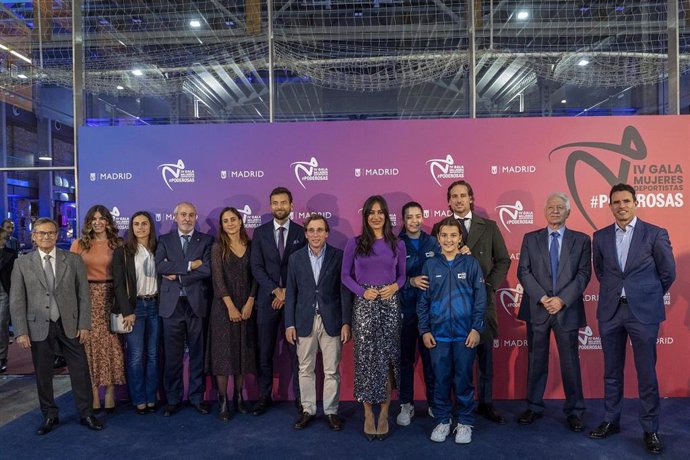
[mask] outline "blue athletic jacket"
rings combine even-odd
[[[437,239],[422,231],[419,238],[419,249],[416,249],[409,237],[403,229],[400,235],[406,246],[406,281],[399,291],[399,297],[401,305],[401,312],[405,323],[417,320],[416,308],[419,297],[422,292],[419,288],[413,287],[410,283],[410,277],[421,276],[424,263],[429,259],[440,253],[440,250]]]
[[[431,332],[436,340],[443,342],[465,341],[472,328],[481,333],[484,328],[484,316],[487,304],[486,297],[486,288],[480,265],[475,258],[469,255],[457,255],[454,260],[449,263],[443,255],[439,254],[425,263],[422,270],[422,274],[428,276],[430,284],[429,290],[422,291],[417,305],[418,327],[421,336],[427,332]]]

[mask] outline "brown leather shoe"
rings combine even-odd
[[[336,414],[328,414],[327,416],[326,414],[327,421],[329,426],[332,431],[340,431],[342,428],[342,419]]]
[[[309,424],[310,422],[314,420],[315,416],[307,412],[303,412],[303,413],[296,423],[293,425],[294,429],[299,430],[306,428]]]

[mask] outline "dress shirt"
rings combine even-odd
[[[39,249],[38,250],[41,260],[41,264],[44,265],[46,255],[50,255],[51,256],[49,260],[50,263],[53,271],[54,277],[55,275],[56,251],[56,247],[54,247],[51,251],[50,253],[46,253]]]
[[[320,252],[318,256],[313,253],[312,249],[308,245],[308,253],[314,277],[315,284],[318,284],[321,268],[323,263],[326,246],[324,245]],[[318,315],[319,312],[318,299],[315,305],[315,311]]]
[[[625,229],[621,228],[617,223],[615,224],[616,246],[617,257],[621,271],[624,271],[630,246],[633,236],[635,226],[637,222],[637,217],[634,217],[632,221],[627,225]],[[621,297],[625,297],[625,288],[622,288]]]
[[[471,226],[472,217],[472,211],[469,211],[464,217],[460,217],[460,216],[454,213],[454,218],[457,219],[467,219],[463,221],[463,225],[464,224],[468,234],[469,234]]]
[[[565,229],[565,225],[563,225],[557,230],[552,230],[551,228],[547,227],[548,234],[547,237],[547,247],[550,247],[551,241],[553,237],[552,238],[552,233],[559,233],[558,242],[558,251],[559,261],[560,259],[561,251],[563,244],[564,233]]]
[[[289,229],[290,222],[289,218],[283,225],[279,225],[276,221],[275,219],[273,220],[274,226],[274,239],[276,243],[276,247],[277,246],[279,238],[279,228],[281,227],[285,228],[284,235],[284,242],[285,246],[283,247],[287,246],[287,241]]]

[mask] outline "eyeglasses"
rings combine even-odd
[[[56,231],[51,231],[47,232],[41,231],[37,231],[33,232],[39,239],[52,238],[56,237],[57,233]]]

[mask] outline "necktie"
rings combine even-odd
[[[189,235],[182,235],[183,240],[182,251],[184,256],[186,257],[190,239],[191,236]]]
[[[464,222],[470,219],[466,218],[457,218],[458,222],[460,223],[462,240],[462,244],[465,245],[467,244],[467,239],[468,233],[467,228]]]
[[[55,279],[52,266],[50,261],[51,257],[50,255],[44,255],[44,261],[43,268],[47,283],[50,294],[50,317],[51,321],[55,322],[59,319],[60,315],[57,305],[54,298]]]
[[[550,246],[550,259],[551,265],[552,287],[552,294],[555,295],[556,293],[556,284],[558,268],[559,252],[559,243],[558,239],[561,235],[557,232],[552,232],[552,240]]]
[[[285,231],[285,227],[279,227],[278,244],[277,242],[278,247],[279,255],[281,259],[283,258],[285,247],[285,238],[284,233]]]

